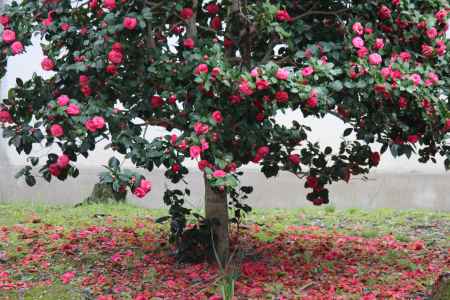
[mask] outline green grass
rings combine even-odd
[[[407,242],[411,240],[421,238],[430,243],[450,244],[448,237],[450,233],[450,212],[435,212],[427,210],[408,210],[402,211],[390,209],[378,209],[370,211],[355,209],[339,210],[332,206],[323,206],[294,209],[256,209],[247,216],[244,223],[249,224],[255,223],[262,225],[263,232],[259,237],[269,240],[290,225],[318,226],[328,230],[334,230],[341,233],[369,238],[391,234],[401,241]],[[100,225],[105,223],[108,219],[113,220],[113,225],[122,226],[132,225],[135,220],[141,218],[150,218],[155,219],[162,216],[167,215],[167,209],[148,209],[127,204],[97,204],[78,207],[63,205],[51,205],[31,203],[10,203],[8,204],[0,204],[0,225],[8,226],[24,223],[30,223],[33,218],[38,218],[41,223],[63,226],[68,230],[91,225]]]

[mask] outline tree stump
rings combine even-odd
[[[108,183],[97,183],[94,187],[92,193],[89,197],[85,199],[84,203],[90,204],[93,203],[122,203],[126,202],[126,198],[127,194],[126,192],[115,192],[112,187],[112,184]]]
[[[432,300],[449,300],[450,298],[450,272],[445,272],[440,275],[435,283],[432,294]]]

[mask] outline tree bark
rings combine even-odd
[[[204,179],[205,185],[205,211],[206,219],[211,222],[214,241],[214,247],[221,264],[224,268],[228,261],[229,255],[229,219],[228,212],[227,193],[217,191],[212,188],[205,177]]]
[[[125,192],[115,192],[113,189],[112,185],[108,183],[97,183],[94,187],[92,193],[85,201],[85,203],[125,203],[126,201],[126,197],[127,193]]]

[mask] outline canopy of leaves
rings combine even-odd
[[[443,0],[352,0],[271,1],[267,0],[178,1],[108,0],[73,1],[65,0],[25,0],[7,5],[1,18],[1,74],[5,73],[8,56],[21,54],[34,33],[40,36],[45,57],[41,67],[52,74],[48,80],[36,75],[26,83],[19,79],[0,107],[0,120],[4,125],[4,135],[19,153],[30,154],[35,144],[56,145],[62,152],[50,155],[44,164],[34,157],[21,173],[30,185],[36,184],[31,168],[40,164],[39,174],[49,181],[54,177],[61,180],[79,175],[75,163],[80,155],[87,157],[101,140],[108,140],[111,148],[132,161],[135,166],[151,171],[155,167],[166,166],[166,178],[175,183],[181,181],[189,171],[183,164],[188,159],[196,159],[212,185],[238,198],[239,167],[255,162],[267,177],[275,176],[283,169],[305,179],[305,186],[311,191],[307,198],[316,204],[328,203],[327,184],[366,173],[380,162],[380,154],[372,149],[375,143],[382,143],[381,153],[389,148],[395,156],[418,154],[421,162],[434,161],[437,155],[447,156],[446,165],[450,166],[450,152],[447,140],[450,123],[448,94],[449,70],[446,34],[447,28],[448,2]],[[331,114],[343,120],[348,126],[339,149],[321,148],[319,144],[309,142],[309,128],[296,121],[289,127],[276,122],[276,114],[290,109],[319,119]],[[118,189],[129,188],[141,198],[151,190],[151,184],[138,174],[120,169],[120,162],[112,158],[108,167],[110,174],[103,174],[101,178]],[[145,134],[150,126],[160,126],[177,133],[149,141]],[[185,192],[167,192],[165,200],[168,204],[182,205]]]

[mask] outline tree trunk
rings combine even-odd
[[[115,192],[113,189],[112,185],[108,183],[97,183],[94,187],[92,193],[84,202],[85,203],[122,203],[126,202],[126,197],[127,193],[125,192]]]
[[[226,193],[217,191],[212,188],[205,177],[205,211],[206,219],[210,221],[213,227],[214,243],[215,250],[220,261],[224,268],[226,264],[229,256],[229,230],[228,226],[229,222],[227,197]]]

